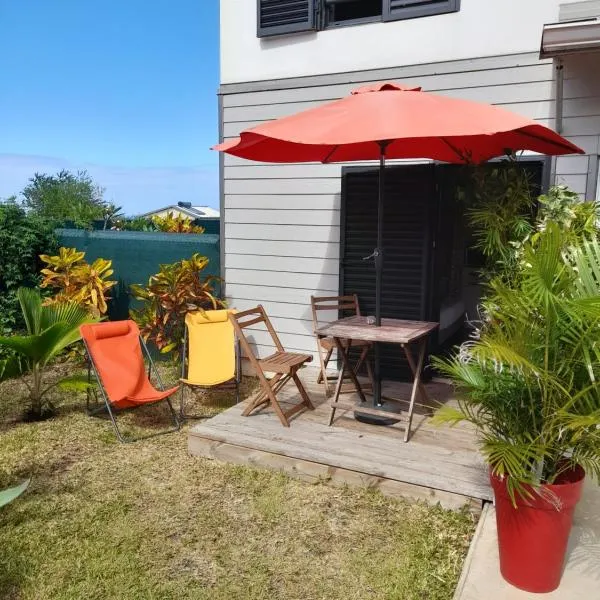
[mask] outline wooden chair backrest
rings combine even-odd
[[[284,349],[262,305],[258,305],[257,307],[243,311],[231,313],[229,317],[233,325],[237,335],[246,353],[251,360],[256,359],[244,332],[244,329],[256,324],[264,323],[266,328],[270,335],[278,351],[283,352]]]
[[[311,305],[313,321],[313,325],[315,332],[320,326],[318,315],[318,311],[336,311],[340,313],[348,312],[352,315],[360,316],[360,309],[357,294],[341,296],[323,296],[319,297],[311,296]]]

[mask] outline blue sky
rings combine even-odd
[[[27,0],[0,0],[0,199],[20,192],[34,172],[54,173],[64,167],[73,171],[86,169],[98,184],[106,189],[105,198],[122,206],[129,215],[183,200],[218,207],[218,157],[208,148],[217,141],[218,33],[218,0],[209,0]]]

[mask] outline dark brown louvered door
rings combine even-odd
[[[258,37],[272,36],[312,30],[316,29],[316,19],[315,0],[257,0],[257,33]]]
[[[430,310],[430,281],[432,236],[436,203],[435,167],[431,165],[387,167],[384,219],[384,265],[382,307],[382,317],[417,320],[427,320]],[[376,240],[378,170],[346,168],[343,177],[342,208],[341,291],[345,294],[358,293],[362,314],[371,316],[375,310],[375,273],[373,260],[362,260],[373,252]],[[382,349],[382,373],[385,378],[402,379],[409,374],[399,347],[383,344]]]

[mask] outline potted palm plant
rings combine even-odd
[[[484,308],[485,319],[478,338],[464,344],[454,356],[436,361],[438,368],[456,383],[459,408],[444,407],[436,415],[437,421],[454,423],[464,420],[471,422],[478,431],[481,450],[490,470],[490,476],[495,495],[501,570],[503,577],[517,587],[532,592],[549,592],[559,585],[575,505],[580,497],[585,474],[600,477],[600,247],[589,227],[574,231],[575,219],[565,225],[547,219],[536,233],[520,246],[514,274],[493,279]],[[595,222],[590,225],[595,234]]]

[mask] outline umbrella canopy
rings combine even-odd
[[[384,155],[389,159],[427,158],[452,163],[479,163],[511,151],[528,150],[549,155],[583,153],[582,150],[546,126],[496,106],[423,92],[418,88],[389,83],[358,88],[345,98],[324,104],[291,116],[264,123],[242,132],[240,137],[219,145],[214,148],[245,159],[269,162],[317,162],[328,163],[380,159],[381,150],[379,142],[388,141]]]
[[[422,92],[420,88],[391,83],[382,83],[358,88],[347,97],[299,113],[262,124],[241,133],[240,137],[213,148],[241,158],[259,161],[284,163],[295,162],[318,162],[327,163],[378,159],[380,164],[378,201],[377,246],[369,258],[374,258],[376,275],[376,326],[381,324],[381,301],[383,270],[383,244],[385,173],[385,159],[427,158],[452,163],[477,163],[518,150],[528,150],[549,155],[584,153],[581,149],[543,125],[495,106]],[[374,404],[381,405],[380,346],[375,343],[375,375]]]

